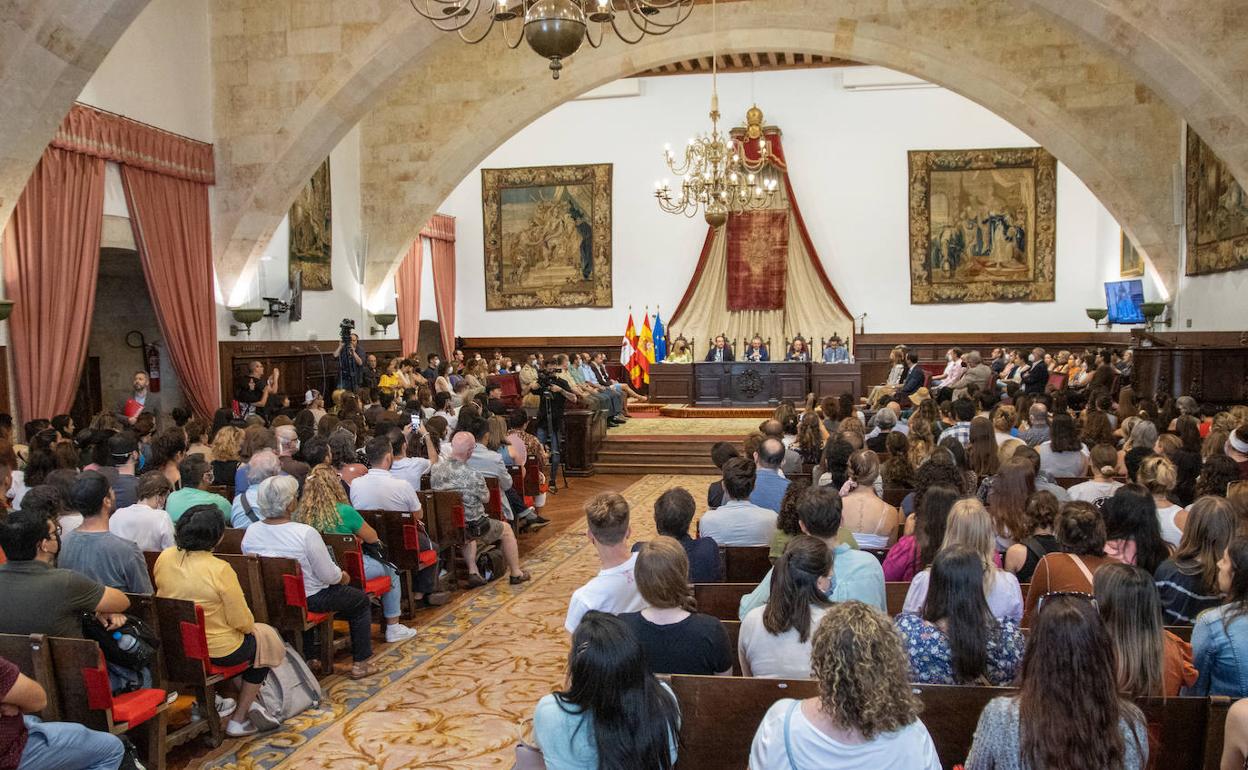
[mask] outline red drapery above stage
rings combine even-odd
[[[729,311],[781,309],[785,306],[789,233],[788,211],[783,210],[765,210],[748,212],[730,216],[727,225],[727,307]]]

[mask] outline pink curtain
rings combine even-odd
[[[105,160],[48,146],[28,182],[5,229],[4,250],[6,296],[15,303],[9,320],[18,408],[21,421],[68,412],[73,403],[87,349],[98,275],[103,209]]]
[[[431,243],[431,261],[436,305],[444,357],[450,357],[455,346],[454,322],[455,312],[455,218],[437,213],[422,229],[420,235],[429,238]]]
[[[169,353],[191,409],[202,418],[210,418],[219,403],[216,325],[214,313],[212,248],[207,185],[123,165],[121,173],[136,244]]]
[[[416,237],[400,265],[395,277],[396,307],[401,345],[401,349],[404,355],[412,356],[417,352],[419,338],[422,265],[423,259],[422,238]]]

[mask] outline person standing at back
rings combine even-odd
[[[631,534],[629,519],[630,513],[627,501],[617,493],[605,493],[592,498],[585,506],[588,527],[587,538],[596,549],[602,569],[594,578],[573,593],[565,621],[565,629],[572,634],[588,611],[595,610],[615,614],[638,611],[647,606],[638,590],[634,574],[637,556],[630,553],[627,541]]]

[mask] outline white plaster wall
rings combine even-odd
[[[801,70],[720,76],[721,107],[726,125],[743,123],[744,111],[755,98],[771,123],[781,127],[796,195],[825,270],[853,314],[867,313],[866,332],[961,331],[1084,331],[1091,327],[1083,308],[1104,306],[1103,281],[1118,279],[1119,226],[1091,193],[1065,166],[1058,166],[1057,302],[1047,303],[913,306],[909,303],[907,150],[1031,146],[1036,143],[1018,128],[957,94],[938,88],[852,92],[842,88],[843,70]],[[630,304],[638,315],[644,305],[670,316],[690,280],[707,229],[703,222],[661,213],[651,195],[655,180],[669,176],[660,156],[665,142],[679,149],[691,134],[708,129],[709,76],[646,78],[639,97],[570,102],[539,119],[490,155],[480,167],[610,162],[614,164],[614,308],[485,312],[479,168],[469,175],[439,210],[457,217],[457,333],[466,336],[519,336],[548,334],[560,329],[579,336],[622,333]],[[1157,297],[1157,281],[1146,280],[1146,297]]]

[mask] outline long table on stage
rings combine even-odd
[[[791,362],[737,362],[704,362],[689,364],[656,363],[650,370],[650,401],[659,403],[733,407],[774,406],[786,398],[801,403],[812,391],[818,399],[848,393],[857,398],[862,390],[861,366],[857,364],[834,364]]]

